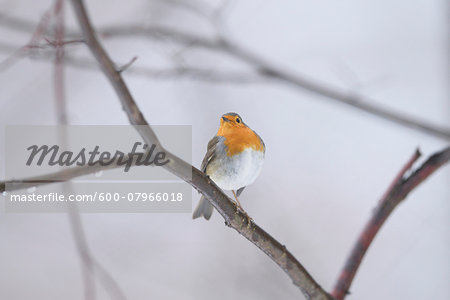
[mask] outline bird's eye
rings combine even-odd
[[[238,123],[242,123],[241,122],[240,118],[236,118],[236,122]]]

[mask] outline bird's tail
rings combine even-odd
[[[197,209],[195,209],[192,217],[195,219],[202,216],[207,220],[209,220],[211,216],[213,211],[213,207],[211,203],[203,196],[202,195],[196,208]]]

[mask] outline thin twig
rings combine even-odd
[[[121,73],[128,69],[137,59],[137,56],[134,56],[129,62],[121,66],[116,70],[120,73]]]
[[[65,93],[64,66],[64,56],[65,52],[63,43],[65,34],[64,29],[64,4],[63,0],[56,0],[54,7],[54,16],[55,40],[53,44],[56,48],[54,64],[54,97],[56,106],[56,110],[58,114],[58,123],[63,125],[67,125],[68,121],[66,105]]]
[[[31,30],[28,26],[29,31],[33,31],[29,42],[24,46],[18,48],[10,55],[0,62],[0,70],[3,70],[14,64],[16,62],[22,57],[26,55],[29,49],[32,49],[36,47],[40,40],[42,40],[44,36],[48,29],[51,18],[52,11],[49,8],[43,15],[36,26],[31,25]],[[6,18],[2,15],[0,15],[0,22],[5,22],[18,27],[21,30],[24,26],[23,22],[14,18]]]
[[[60,41],[52,40],[48,38],[44,38],[45,41],[50,45],[56,48],[59,47],[66,46],[64,45],[79,44],[84,43],[84,40],[80,39],[74,40],[62,40]],[[57,34],[57,32],[54,33]]]
[[[342,300],[347,295],[355,275],[367,250],[381,227],[399,203],[403,201],[411,191],[424,181],[435,171],[450,160],[450,147],[447,148],[433,155],[426,161],[414,172],[409,176],[405,178],[406,172],[412,168],[413,164],[417,161],[421,154],[417,149],[409,161],[405,165],[393,181],[375,209],[371,218],[360,235],[356,243],[341,272],[332,294],[337,300]]]
[[[307,298],[318,299],[331,299],[329,295],[318,285],[304,268],[286,248],[255,224],[250,221],[235,205],[205,174],[169,152],[165,151],[170,162],[164,166],[172,173],[189,183],[198,190],[202,192],[224,218],[227,224],[235,229],[263,251],[287,273]],[[131,124],[145,126],[134,126],[147,144],[155,144],[159,150],[164,150],[156,135],[148,124],[131,95],[120,74],[114,67],[113,63],[97,39],[83,4],[82,0],[73,0],[72,2],[86,41],[92,53],[100,64],[103,71],[110,81],[119,97]]]
[[[231,71],[225,71],[187,66],[177,67],[155,68],[130,64],[131,61],[123,65],[127,68],[120,67],[119,71],[125,72],[127,75],[136,76],[143,76],[158,80],[184,79],[202,81],[217,84],[227,83],[236,84],[247,84],[264,83],[269,79],[252,72]],[[26,57],[33,60],[52,60],[54,56],[54,49],[57,45],[54,41],[46,40],[46,43],[41,43],[28,48],[26,52],[20,52],[20,57],[15,57],[18,59],[22,57]],[[64,62],[66,66],[74,67],[80,69],[98,71],[98,66],[94,60],[74,56],[66,53],[64,56]],[[5,52],[14,52],[20,47],[6,43],[0,42],[0,51]],[[85,40],[67,40],[62,43],[64,46],[85,43]],[[4,65],[0,61],[0,72],[5,70],[11,65],[4,61]]]
[[[68,124],[68,119],[66,105],[64,71],[64,48],[61,44],[64,39],[64,4],[63,0],[56,0],[54,6],[54,24],[55,40],[53,44],[46,39],[49,44],[56,48],[54,63],[54,97],[56,110],[57,114],[58,124],[63,126]],[[72,203],[68,208],[67,213],[72,233],[79,256],[80,260],[84,285],[85,300],[95,300],[94,266],[92,257],[89,250],[87,241],[79,213],[76,203]],[[67,135],[65,127],[61,127],[61,131],[59,131],[59,142],[62,146],[67,144]],[[72,190],[70,182],[63,186],[66,193]]]

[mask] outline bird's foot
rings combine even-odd
[[[250,224],[252,221],[253,223],[253,220],[248,214],[242,207],[241,205],[237,204],[237,208],[245,217],[247,219],[247,223]]]
[[[246,217],[248,226],[253,222],[253,220],[247,213],[243,208],[240,203],[236,194],[234,190],[232,190],[234,196],[236,201],[235,202],[238,210],[245,215],[244,216]]]

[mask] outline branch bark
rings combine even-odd
[[[169,152],[165,151],[170,162],[164,166],[169,171],[189,183],[206,197],[224,218],[227,225],[232,227],[258,247],[285,271],[308,299],[331,299],[330,295],[325,292],[314,280],[296,258],[282,245],[258,226],[249,220],[236,206],[206,175]],[[116,70],[113,63],[97,39],[83,4],[82,0],[73,0],[72,2],[79,23],[82,29],[85,40],[89,48],[117,93],[132,125],[146,125],[136,127],[141,136],[147,144],[156,144],[159,151],[164,150],[157,137],[142,114],[122,78],[120,73]]]
[[[414,172],[409,176],[405,178],[405,173],[412,168],[413,164],[417,161],[421,154],[418,149],[401,170],[379,202],[371,218],[363,230],[355,244],[343,268],[332,293],[337,300],[343,300],[347,294],[357,271],[367,250],[381,227],[394,210],[407,196],[410,192],[429,177],[434,172],[450,160],[450,147],[447,148],[433,155],[426,161]]]

